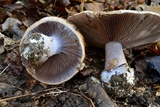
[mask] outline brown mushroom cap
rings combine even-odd
[[[69,23],[65,20],[61,18],[55,17],[46,17],[38,21],[28,28],[25,33],[21,41],[20,46],[20,52],[22,51],[21,47],[23,44],[24,39],[28,37],[30,34],[35,33],[41,33],[45,35],[52,36],[54,36],[60,40],[61,46],[59,50],[58,49],[58,54],[52,55],[54,56],[49,57],[47,61],[41,65],[34,68],[32,68],[30,63],[29,62],[29,61],[22,57],[22,62],[28,72],[36,79],[41,82],[52,85],[59,84],[68,80],[74,76],[82,67],[83,61],[85,56],[84,43],[82,35],[77,31],[73,25]]]
[[[85,11],[77,14],[68,18],[69,21],[76,25],[81,32],[85,38],[86,42],[87,42],[92,45],[99,47],[103,47],[104,48],[106,43],[112,41],[114,41],[122,43],[123,47],[126,48],[133,47],[146,44],[155,42],[159,40],[160,40],[160,15],[156,13],[152,12],[144,11],[141,12],[129,10],[117,10],[119,11],[105,12],[97,12]]]

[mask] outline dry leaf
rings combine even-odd
[[[0,54],[1,54],[5,51],[4,48],[4,38],[0,36]]]
[[[97,2],[103,2],[104,4],[105,0],[94,0]]]
[[[149,11],[154,12],[160,14],[160,6],[150,6],[146,5],[142,4],[144,5],[138,5],[136,8],[136,10],[145,11]]]
[[[60,0],[60,4],[61,3],[65,6],[66,6],[70,5],[70,1],[68,0]]]
[[[160,89],[160,85],[157,85],[153,87],[156,89]]]
[[[24,68],[22,64],[20,55],[19,51],[19,47],[18,47],[14,49],[9,53],[8,53],[4,61],[5,63],[10,64],[11,64],[9,67],[10,70],[15,73],[19,75],[21,74],[21,72]]]
[[[103,11],[104,9],[104,7],[102,3],[99,3],[95,2],[93,3],[85,3],[84,7],[85,7],[86,10],[95,11]]]
[[[158,52],[160,55],[160,41],[159,41],[155,44],[155,48]]]
[[[2,31],[5,31],[13,27],[14,26],[21,25],[23,23],[17,19],[11,18],[7,18],[6,20],[2,25]]]
[[[0,23],[2,23],[8,15],[7,14],[5,10],[5,9],[0,7]]]
[[[5,50],[4,51],[4,46],[0,46],[0,54],[2,54]]]
[[[6,83],[0,82],[0,93],[2,93],[2,90],[4,89],[8,90],[7,89],[13,88],[15,87],[11,85]]]
[[[80,72],[83,76],[87,76],[91,74],[91,73],[95,71],[92,69],[86,69]]]
[[[156,96],[160,96],[160,90],[156,92]]]
[[[104,69],[107,71],[108,71],[114,68],[118,65],[119,61],[118,63],[118,59],[115,58],[108,61],[109,66]]]
[[[74,7],[69,8],[71,9],[65,8],[65,9],[69,16],[75,16],[73,15],[77,14],[77,10],[79,10]]]
[[[24,6],[21,4],[12,4],[10,5],[3,6],[8,9],[5,9],[10,12],[11,12],[17,9],[20,9]]]
[[[20,29],[20,25],[22,25],[22,22],[17,19],[13,18],[7,18],[5,22],[3,23],[1,27],[3,28],[1,28],[3,32],[6,31],[8,31],[6,32],[12,35],[14,39],[18,40],[23,36],[24,32],[24,31]]]
[[[8,50],[12,50],[14,48],[18,46],[18,43],[12,39],[6,36],[1,33],[0,34],[0,38],[3,38],[4,40],[3,46],[1,45],[3,49],[4,46],[4,49],[8,51]]]
[[[153,88],[157,89],[156,94],[156,96],[160,96],[160,86],[158,85]]]

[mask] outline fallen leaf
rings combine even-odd
[[[37,0],[21,0],[21,1],[24,5],[25,7],[29,8],[33,8],[34,6],[43,7],[44,6],[44,2],[43,4],[42,0],[41,1]]]
[[[14,26],[21,25],[23,23],[17,19],[13,18],[7,18],[6,20],[2,25],[2,31],[6,31],[8,29],[13,27]]]
[[[17,9],[20,9],[24,6],[21,4],[13,4],[4,6],[6,9],[4,9],[8,11],[11,12]]]
[[[86,10],[95,11],[103,11],[104,9],[104,7],[102,3],[99,3],[96,2],[92,3],[85,3],[84,6]]]
[[[22,64],[20,55],[19,51],[19,47],[18,47],[14,49],[9,53],[7,54],[5,59],[4,62],[8,64],[10,64],[9,69],[10,70],[19,75],[21,74],[21,72],[24,68]]]
[[[5,17],[6,19],[8,15],[7,14],[5,10],[3,10],[5,9],[0,7],[0,23],[2,23],[5,19]]]
[[[79,8],[79,9],[81,13],[84,9],[84,0],[82,0],[81,5],[80,3]]]
[[[160,41],[158,41],[154,46],[154,48],[151,47],[151,51],[152,50],[159,55],[160,55]]]
[[[160,85],[157,85],[153,87],[156,89],[160,89]]]
[[[160,96],[160,86],[158,85],[157,85],[153,87],[155,88],[153,89],[157,89],[156,92],[156,96]]]
[[[6,36],[1,33],[0,34],[0,38],[3,38],[3,44],[0,45],[1,47],[2,45],[2,50],[3,48],[8,51],[13,49],[14,48],[18,46],[18,43],[12,39]],[[4,51],[1,52],[3,53]],[[1,41],[1,43],[2,43],[2,42]]]
[[[9,96],[9,93],[10,95],[12,91],[10,90],[14,90],[16,87],[10,84],[4,83],[5,82],[0,82],[0,92],[1,96],[5,97]]]
[[[1,54],[5,51],[4,48],[4,38],[0,36],[0,54]]]
[[[160,90],[156,92],[156,96],[158,96],[159,98],[160,94]]]
[[[94,0],[97,2],[105,2],[105,0]]]
[[[160,14],[160,6],[150,6],[143,4],[144,5],[140,5],[136,6],[136,10],[143,11],[149,11],[154,12]]]
[[[0,46],[0,54],[2,54],[5,50],[4,51],[4,46]]]
[[[92,69],[86,69],[80,72],[83,76],[87,76],[91,74],[91,73],[95,71]]]
[[[0,92],[1,94],[3,90],[6,89],[14,88],[15,87],[11,85],[6,83],[0,82]]]
[[[75,8],[77,7],[71,7],[70,9],[66,8],[65,9],[69,16],[75,16],[73,15],[77,14],[77,11],[80,10]]]
[[[66,6],[70,5],[70,1],[68,0],[60,0],[60,4],[61,3]]]
[[[119,63],[117,58],[113,58],[115,59],[112,59],[108,61],[108,66],[104,69],[107,71],[108,71],[116,67],[117,67],[118,63]]]
[[[7,31],[9,31],[6,33],[10,33],[14,39],[18,40],[23,36],[24,32],[24,31],[20,29],[20,25],[22,25],[22,22],[17,19],[13,18],[7,18],[5,22],[3,23],[1,27],[2,31],[2,32]]]

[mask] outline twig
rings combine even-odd
[[[82,97],[88,101],[89,101],[89,102],[91,105],[91,107],[96,107],[91,99],[89,98],[85,95],[84,95],[82,91],[78,90],[77,89],[76,93],[70,92],[66,92],[69,94],[71,94],[77,96]]]
[[[92,107],[96,107],[91,99],[85,95],[80,91],[80,94],[85,98],[91,103]]]
[[[68,91],[61,91],[61,90],[58,92],[49,92],[45,94],[58,94],[63,93]]]
[[[93,102],[92,99],[88,98],[82,91],[78,90],[78,93],[83,97],[89,101],[92,106],[92,107],[96,107]]]
[[[53,4],[53,9],[55,7],[57,0],[55,0]]]
[[[10,62],[7,66],[7,67],[4,68],[3,71],[0,72],[0,76],[11,64]]]
[[[84,9],[83,10],[84,6],[84,2],[86,1],[83,0],[82,1],[79,7],[80,7],[80,11],[81,13]]]
[[[63,93],[68,91],[63,91],[56,88],[49,88],[51,89],[47,89],[45,90],[32,93],[29,93],[22,95],[10,97],[8,98],[0,99],[0,102],[11,100],[24,97],[29,96],[31,96],[39,94],[43,92],[46,92],[51,91],[57,89],[55,90],[59,90],[56,92],[52,92],[52,94],[58,94]],[[45,94],[50,94],[48,93],[47,93]]]
[[[26,96],[30,96],[32,94],[27,93],[29,94],[26,94],[18,96],[9,97],[9,98],[0,99],[0,102],[11,100],[24,97]]]

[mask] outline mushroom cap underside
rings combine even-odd
[[[91,45],[104,48],[105,44],[108,42],[114,41],[122,43],[123,47],[126,48],[133,47],[146,44],[155,42],[159,40],[160,40],[160,15],[156,13],[153,12],[143,11],[123,10],[119,10],[117,11],[103,12],[99,12],[85,11],[77,14],[73,16],[68,17],[68,20],[77,26],[77,27],[80,31],[84,37],[87,43],[91,44]]]
[[[78,72],[82,66],[85,55],[84,43],[82,35],[76,30],[74,26],[65,20],[61,18],[55,17],[46,17],[38,21],[28,28],[25,33],[21,41],[20,46],[20,51],[22,50],[21,47],[23,43],[23,40],[29,36],[30,34],[38,32],[48,36],[53,36],[59,39],[61,44],[61,46],[58,54],[56,54],[48,58],[48,60],[41,65],[34,68],[32,68],[32,66],[29,62],[29,61],[22,57],[22,62],[28,72],[36,79],[41,82],[48,84],[54,85],[62,83],[68,80],[78,73]]]

